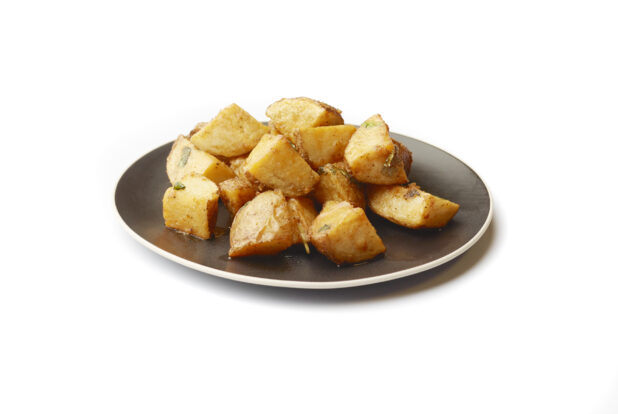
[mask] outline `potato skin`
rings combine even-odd
[[[226,207],[232,216],[234,216],[242,206],[252,199],[258,194],[257,189],[254,185],[244,178],[236,177],[224,181],[219,184],[220,197]]]
[[[235,257],[253,255],[272,255],[284,250],[291,246],[294,241],[294,236],[297,229],[296,223],[291,214],[286,200],[281,191],[266,191],[245,204],[235,215],[230,232],[230,244],[229,257]]]
[[[303,159],[293,147],[291,142],[285,136],[265,134],[256,147],[252,150],[242,168],[244,174],[248,179],[256,184],[260,184],[268,188],[281,190],[285,196],[292,197],[308,194],[319,180],[319,176]]]
[[[327,126],[304,128],[298,129],[294,132],[293,139],[302,157],[315,169],[326,164],[342,161],[345,149],[351,137],[356,130],[356,127],[352,125],[335,125],[333,126]]]
[[[163,198],[163,215],[166,227],[175,229],[179,231],[193,235],[199,238],[206,239],[210,238],[213,233],[218,211],[218,190],[216,184],[199,174],[191,173],[180,180],[185,187],[184,189],[167,188]]]
[[[306,197],[296,197],[288,199],[288,205],[293,218],[296,221],[298,229],[294,237],[294,244],[301,243],[307,243],[310,239],[310,232],[311,224],[318,214],[312,200]]]
[[[233,104],[220,111],[216,117],[196,131],[192,131],[191,141],[196,147],[216,156],[233,157],[247,153],[253,149],[263,135],[267,132],[269,128],[259,122],[236,104]]]
[[[370,209],[377,214],[397,224],[414,229],[443,227],[454,217],[460,207],[458,204],[423,191],[414,182],[404,186],[399,185],[381,186],[368,186],[367,190]]]
[[[390,137],[388,126],[378,113],[365,121],[352,136],[344,152],[344,160],[348,168],[358,181],[375,184],[398,184],[407,183],[408,180],[403,161],[399,148]]]
[[[374,228],[361,208],[353,207],[349,202],[328,202],[313,222],[311,229],[311,242],[321,253],[337,264],[362,262],[373,258],[386,250],[382,241]]]
[[[399,155],[402,160],[404,170],[407,176],[409,175],[411,167],[413,160],[412,152],[403,144],[393,139],[392,139],[394,144],[398,147],[398,151]]]
[[[234,173],[224,162],[209,154],[197,148],[185,137],[181,135],[175,141],[167,158],[166,169],[169,180],[173,184],[188,174],[193,173],[199,173],[217,184],[222,181],[234,177]]]
[[[360,183],[358,183],[346,169],[345,164],[342,162],[331,164],[327,164],[319,168],[318,172],[320,179],[314,188],[312,195],[319,203],[324,204],[329,201],[347,201],[355,207],[365,208],[365,198],[364,191]]]
[[[296,129],[301,128],[344,124],[341,115],[341,111],[331,106],[319,101],[304,97],[297,98],[285,98],[275,102],[268,107],[265,114],[271,119],[270,124],[278,131],[291,137]]]

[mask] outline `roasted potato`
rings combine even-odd
[[[281,191],[266,191],[258,195],[242,207],[235,216],[230,231],[230,245],[229,256],[234,257],[258,254],[263,255],[275,254],[291,246],[294,242],[294,238],[297,231],[297,225],[290,211],[286,200]]]
[[[215,183],[199,174],[191,173],[166,190],[163,199],[163,214],[166,226],[204,239],[210,238],[213,233],[218,211],[218,189]]]
[[[220,197],[232,216],[234,216],[243,205],[254,198],[257,194],[257,187],[251,183],[247,179],[240,177],[236,177],[224,181],[219,184]]]
[[[293,217],[297,223],[298,230],[294,238],[294,244],[300,243],[304,243],[308,254],[309,252],[307,243],[310,241],[310,228],[313,221],[317,217],[317,212],[311,199],[304,197],[299,197],[295,198],[290,198],[288,201],[289,208]]]
[[[198,149],[184,136],[179,136],[173,145],[170,154],[168,155],[166,167],[169,180],[173,184],[178,181],[187,174],[195,172],[204,176],[217,184],[223,181],[234,177],[234,172],[224,163],[212,155]]]
[[[364,209],[353,207],[349,202],[342,202],[327,202],[320,213],[313,222],[311,228],[311,242],[321,253],[337,264],[362,262],[368,260],[385,251],[385,246],[365,214]]]
[[[328,163],[332,163],[342,161],[345,148],[356,129],[353,125],[335,125],[329,126],[303,128],[298,129],[293,133],[294,141],[302,157],[315,169]]]
[[[229,159],[228,163],[229,167],[233,170],[234,174],[239,177],[244,177],[244,173],[242,171],[242,167],[244,164],[248,155],[247,153],[247,155],[243,155]]]
[[[380,184],[400,184],[409,182],[407,176],[401,154],[398,147],[389,136],[389,128],[379,114],[371,117],[362,124],[352,136],[344,152],[344,160],[349,169],[357,180],[367,183]]]
[[[265,134],[256,147],[252,150],[242,168],[246,177],[251,181],[269,188],[281,190],[285,196],[291,197],[304,195],[310,192],[319,179],[319,175],[310,167],[293,147],[292,143],[284,136]]]
[[[377,214],[397,224],[414,229],[419,228],[432,228],[445,226],[457,212],[459,208],[458,204],[423,191],[414,182],[404,186],[398,185],[381,186],[377,185],[368,186],[367,190],[368,194],[369,207]]]
[[[234,157],[247,153],[253,149],[263,135],[268,131],[268,127],[259,122],[236,104],[232,104],[219,112],[217,116],[191,135],[191,142],[200,149],[217,156]]]
[[[363,189],[360,183],[346,170],[343,162],[331,164],[327,164],[319,168],[318,172],[320,179],[314,188],[312,194],[319,203],[324,204],[328,201],[347,201],[355,207],[365,208],[365,198]]]
[[[266,111],[266,115],[270,118],[270,122],[272,126],[282,133],[291,136],[296,129],[311,127],[334,125],[339,125],[343,124],[343,119],[341,116],[341,111],[324,103],[305,97],[289,98],[282,99],[270,105]]]

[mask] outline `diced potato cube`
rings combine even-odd
[[[311,229],[311,242],[321,253],[337,264],[362,262],[368,260],[385,251],[385,246],[365,214],[363,209],[354,206],[345,202],[328,202],[313,222]]]
[[[296,223],[291,214],[286,199],[280,191],[267,191],[258,195],[242,207],[235,216],[230,231],[230,245],[229,256],[234,257],[258,254],[263,255],[275,254],[291,246],[294,241],[294,235],[297,230]]]
[[[292,143],[282,135],[274,135],[266,134],[249,155],[243,167],[245,175],[249,180],[263,185],[269,188],[281,190],[285,196],[292,197],[305,195],[310,192],[319,179],[319,175],[308,165],[294,148]]]
[[[220,111],[216,117],[205,125],[191,136],[192,143],[197,147],[216,156],[232,157],[244,154],[252,150],[259,141],[262,136],[268,131],[268,127],[259,122],[236,104],[233,104]]]
[[[243,205],[254,198],[257,194],[257,190],[255,186],[246,179],[241,177],[236,177],[231,179],[224,181],[219,184],[220,196],[224,204],[227,208],[233,217]]]
[[[163,198],[163,214],[166,226],[204,239],[210,238],[213,233],[218,211],[218,190],[217,185],[208,179],[196,173],[192,173],[184,177],[173,186],[167,189]]]
[[[364,192],[361,186],[345,168],[344,163],[339,162],[334,164],[327,164],[319,168],[318,171],[320,178],[319,182],[315,186],[312,194],[319,203],[324,204],[328,201],[347,201],[355,207],[365,208],[365,199]]]
[[[362,182],[377,184],[400,184],[408,182],[407,176],[399,149],[390,137],[388,126],[379,115],[374,115],[363,123],[352,136],[345,150],[344,155],[345,162],[356,179]]]
[[[181,135],[174,143],[167,159],[167,173],[171,183],[173,184],[178,181],[187,174],[194,173],[200,174],[218,184],[220,182],[234,177],[233,171],[224,163],[212,155],[198,149],[187,139]]]
[[[304,197],[298,197],[288,199],[288,204],[293,217],[297,223],[298,228],[294,238],[294,244],[299,243],[305,244],[306,246],[310,239],[310,228],[313,221],[317,215],[317,212],[311,199]]]
[[[289,98],[282,99],[270,105],[266,110],[266,114],[271,120],[271,124],[279,131],[284,134],[291,136],[295,129],[320,126],[337,125],[343,124],[343,119],[341,116],[341,111],[324,103],[305,97]]]
[[[369,206],[375,213],[397,224],[414,229],[419,228],[432,228],[445,226],[457,212],[459,208],[458,204],[423,191],[414,182],[404,186],[399,185],[381,186],[368,186],[368,192]]]
[[[337,125],[330,126],[303,128],[296,130],[294,134],[294,141],[298,148],[301,155],[314,169],[326,164],[338,162],[343,160],[344,151],[352,135],[356,131],[356,127],[352,125]]]

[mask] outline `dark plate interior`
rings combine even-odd
[[[115,201],[120,217],[133,232],[145,241],[179,258],[225,272],[265,279],[257,283],[271,284],[266,280],[297,282],[336,282],[348,281],[362,284],[360,280],[403,271],[407,274],[411,274],[433,263],[440,264],[442,258],[453,258],[482,233],[490,220],[491,202],[488,190],[478,175],[464,163],[446,152],[419,140],[392,133],[392,137],[403,143],[413,152],[413,163],[409,178],[428,192],[459,203],[460,210],[451,222],[442,229],[411,230],[394,224],[369,212],[368,216],[386,245],[386,253],[367,263],[338,267],[313,249],[311,255],[306,255],[302,246],[295,246],[275,256],[228,259],[230,217],[225,207],[220,205],[217,225],[222,233],[212,240],[200,240],[165,228],[162,216],[162,197],[169,185],[165,165],[172,143],[168,143],[148,153],[134,163],[121,177],[116,188]]]

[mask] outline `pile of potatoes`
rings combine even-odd
[[[336,264],[363,262],[385,252],[385,246],[365,213],[366,206],[379,215],[397,224],[411,228],[440,227],[446,225],[459,209],[459,205],[423,191],[407,179],[413,158],[408,148],[390,137],[388,126],[379,114],[371,117],[359,126],[345,125],[340,110],[310,98],[280,99],[267,108],[268,126],[262,124],[236,104],[226,107],[209,123],[199,123],[187,136],[181,135],[174,143],[167,160],[167,173],[172,186],[166,190],[163,200],[163,215],[167,227],[205,239],[212,238],[220,199],[234,218],[230,231],[230,257],[276,254],[297,243],[304,244],[306,251],[310,253],[309,243]],[[321,207],[319,214],[315,207],[317,202]]]

